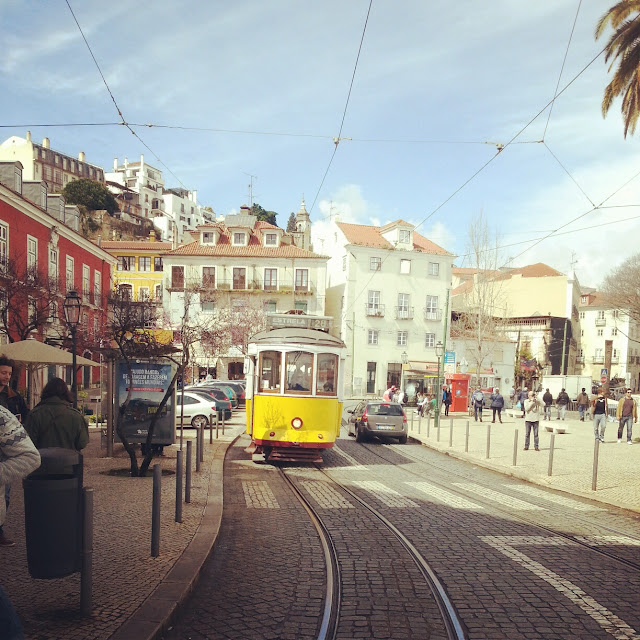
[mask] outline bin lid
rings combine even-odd
[[[82,457],[80,453],[71,449],[59,447],[51,447],[39,449],[41,460],[41,465],[38,473],[54,473],[70,467],[79,464]]]

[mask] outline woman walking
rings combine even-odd
[[[502,423],[501,412],[504,407],[504,398],[500,393],[498,388],[494,388],[494,392],[490,397],[491,404],[490,404],[493,414],[492,419],[492,423],[495,423],[496,415],[496,411],[498,416],[499,422]]]

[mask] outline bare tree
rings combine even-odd
[[[610,308],[619,310],[620,316],[625,316],[635,323],[640,323],[640,253],[632,256],[610,272],[605,278],[601,290],[607,304]]]

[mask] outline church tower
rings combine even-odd
[[[295,220],[296,231],[292,233],[294,244],[302,249],[312,251],[311,238],[311,225],[309,213],[306,210],[304,198],[303,197],[299,210],[296,215]]]

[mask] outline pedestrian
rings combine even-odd
[[[450,388],[446,388],[444,399],[445,412],[445,416],[448,416],[449,414],[450,407],[452,403],[452,393]]]
[[[542,399],[544,403],[544,419],[551,421],[551,409],[553,402],[553,397],[548,387],[544,394]]]
[[[383,400],[385,401],[392,402],[394,397],[394,395],[397,389],[395,386],[396,385],[392,385],[384,392],[383,396]]]
[[[516,391],[514,386],[512,384],[512,386],[509,392],[509,396],[510,408],[513,409],[516,401]]]
[[[565,420],[565,415],[567,406],[571,400],[563,387],[556,400],[557,410],[558,411],[557,420]]]
[[[40,466],[40,455],[24,428],[16,416],[4,407],[0,407],[0,495],[2,490],[7,483],[24,478]],[[0,499],[0,546],[14,546],[14,542],[6,537],[3,530],[6,516],[6,502]]]
[[[604,436],[606,425],[606,421],[608,410],[608,401],[604,394],[604,390],[602,387],[598,389],[598,395],[592,400],[592,409],[594,433],[595,439],[601,441],[599,442],[604,443]]]
[[[45,386],[42,392],[41,399],[28,416],[25,427],[35,446],[39,449],[50,447],[60,447],[80,451],[89,443],[88,426],[82,414],[72,406],[73,400],[66,384],[61,378],[52,378]]]
[[[578,409],[580,421],[584,421],[586,412],[588,408],[589,404],[589,397],[586,393],[586,389],[582,387],[582,390],[577,399]]]
[[[484,395],[481,389],[478,385],[471,398],[474,411],[474,420],[482,422],[482,411],[484,403]]]
[[[540,410],[543,406],[543,402],[535,395],[533,391],[530,391],[524,405],[525,417],[525,425],[526,429],[525,436],[524,450],[528,450],[530,443],[530,434],[533,429],[534,447],[535,451],[539,451],[539,430]]]
[[[624,426],[626,425],[627,440],[627,444],[632,445],[632,426],[634,422],[637,422],[637,407],[635,402],[631,395],[632,391],[628,388],[625,395],[618,402],[616,414],[619,421],[618,434],[618,443],[622,443],[622,434]]]
[[[491,403],[490,405],[493,413],[492,418],[492,423],[495,423],[496,415],[496,411],[498,416],[499,422],[502,423],[501,414],[502,409],[504,406],[504,398],[499,392],[499,388],[494,388],[493,393],[490,397]]]
[[[417,408],[418,415],[422,416],[424,415],[425,407],[428,401],[428,395],[423,393],[418,393]]]

